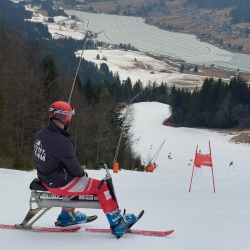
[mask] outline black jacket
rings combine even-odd
[[[35,136],[34,144],[35,158],[38,177],[43,183],[52,188],[63,186],[70,182],[74,177],[83,176],[84,172],[77,160],[74,151],[71,141],[68,138],[70,135],[58,126],[51,122],[48,127],[42,129],[37,132]]]

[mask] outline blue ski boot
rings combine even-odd
[[[76,212],[73,210],[68,211],[64,210],[62,210],[60,215],[58,217],[56,222],[55,223],[56,226],[61,226],[61,227],[73,225],[83,223],[87,223],[92,221],[96,219],[97,219],[97,217],[96,215],[92,216],[87,216],[84,214],[78,211]]]
[[[113,212],[106,213],[106,215],[110,224],[110,227],[112,232],[116,237],[118,239],[125,233],[126,233],[129,228],[137,221],[137,217],[133,214],[129,214],[121,215],[121,211],[118,209]]]

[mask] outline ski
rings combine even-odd
[[[131,228],[134,224],[140,220],[144,213],[144,210],[142,210],[137,217],[137,220],[129,227],[125,233],[132,234],[142,235],[147,236],[155,236],[162,237],[167,236],[173,233],[174,231],[175,230],[161,231],[143,230],[139,230],[131,229]],[[97,233],[114,233],[110,230],[112,229],[105,229],[99,228],[101,229],[95,228],[85,228],[85,231]],[[119,237],[116,238],[120,238],[122,235]],[[125,214],[125,211],[124,212]]]
[[[70,233],[75,232],[81,229],[81,227],[80,226],[74,227],[65,227],[61,228],[45,227],[19,227],[18,225],[0,224],[0,229],[10,229],[25,230],[29,231],[46,232],[63,233]]]
[[[22,227],[20,228],[15,225],[4,224],[0,224],[0,229],[13,229],[30,231],[58,233],[70,233],[79,231],[81,228],[80,226],[74,227],[53,228],[51,227],[32,227],[28,228]],[[173,233],[175,231],[173,230],[163,231],[143,230],[129,229],[126,233],[130,234],[134,234],[148,236],[155,236],[162,237],[167,236]],[[89,232],[100,233],[111,233],[111,230],[109,229],[85,228],[85,231]]]
[[[126,232],[129,234],[134,234],[146,236],[153,236],[162,237],[167,236],[173,233],[174,231],[175,230],[160,231],[146,230],[142,230],[130,229]],[[111,233],[111,230],[109,229],[105,229],[89,228],[85,228],[85,231],[97,233]]]

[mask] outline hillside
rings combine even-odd
[[[197,35],[199,39],[213,44],[221,48],[237,52],[243,52],[250,53],[250,40],[248,36],[250,32],[250,24],[248,20],[248,15],[243,16],[239,14],[244,8],[244,12],[248,13],[249,6],[242,5],[245,0],[237,1],[237,8],[234,7],[235,1],[227,1],[227,4],[218,4],[223,1],[206,1],[182,0],[143,2],[136,0],[125,0],[109,1],[88,1],[81,5],[78,5],[77,8],[85,11],[96,12],[100,12],[113,14],[137,16],[145,17],[148,23],[166,30],[189,33]],[[63,6],[72,8],[72,5],[65,5]],[[69,0],[68,2],[74,3]]]

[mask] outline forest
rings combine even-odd
[[[51,40],[46,26],[41,25],[42,29],[36,24],[24,22],[22,13],[27,13],[22,8],[17,16],[18,26],[11,17],[13,3],[5,1],[7,11],[1,14],[0,25],[0,102],[1,106],[0,115],[0,134],[1,138],[0,149],[0,167],[9,167],[17,169],[33,169],[33,138],[36,131],[48,124],[48,108],[51,103],[57,100],[68,100],[79,59],[74,54],[75,50],[81,48],[84,41],[78,42],[71,39],[65,39]],[[140,157],[132,152],[133,135],[129,132],[130,122],[132,122],[132,114],[126,120],[123,114],[127,101],[141,92],[138,101],[151,99],[166,102],[167,96],[166,85],[149,84],[147,88],[143,89],[142,84],[139,80],[133,86],[129,78],[122,84],[118,74],[113,75],[106,64],[101,64],[100,68],[83,60],[76,79],[76,83],[71,100],[76,112],[69,131],[72,135],[72,142],[79,160],[83,164],[87,164],[87,168],[98,168],[98,162],[103,161],[111,165],[113,161],[121,131],[123,128],[122,141],[119,149],[118,162],[123,169],[140,169]],[[42,39],[44,34],[47,39]]]
[[[165,122],[171,122],[180,125],[190,127],[224,128],[233,128],[237,127],[243,128],[250,127],[250,85],[240,77],[233,77],[230,82],[224,82],[220,79],[215,81],[213,78],[207,79],[204,82],[201,89],[195,89],[193,92],[182,89],[176,89],[174,86],[171,90],[171,102],[170,102],[172,113],[171,117]]]
[[[0,166],[10,166],[16,169],[33,169],[33,138],[36,131],[48,124],[48,108],[51,103],[57,100],[68,100],[73,81],[73,76],[65,70],[59,70],[54,56],[50,54],[44,55],[38,42],[31,39],[24,39],[17,31],[1,24],[0,29],[0,101],[1,106],[0,113],[0,135],[1,139],[0,148]],[[86,82],[82,82],[78,76],[76,80],[76,85],[70,102],[76,110],[76,114],[73,118],[69,131],[72,135],[72,142],[76,151],[78,158],[82,164],[87,164],[88,168],[97,168],[100,161],[104,161],[110,165],[113,161],[122,127],[124,129],[118,157],[118,161],[123,169],[141,168],[140,157],[132,152],[133,135],[128,131],[132,120],[132,112],[126,121],[122,114],[127,107],[126,102],[139,93],[138,101],[153,100],[167,102],[167,86],[163,84],[159,86],[150,83],[145,89],[139,79],[133,86],[130,78],[121,84],[119,75],[115,75],[112,81],[105,81],[95,84],[89,77]],[[106,63],[101,67],[105,68]]]
[[[48,30],[47,26],[40,23],[36,23],[23,20],[32,17],[32,12],[26,10],[22,4],[15,4],[8,0],[1,0],[0,13],[1,23],[14,29],[19,33],[26,39],[31,39],[39,44],[40,50],[44,57],[47,54],[52,54],[56,61],[57,61],[57,65],[60,70],[65,70],[73,75],[78,64],[78,60],[74,53],[77,51],[82,49],[85,42],[84,38],[81,40],[76,40],[69,38],[53,40],[51,35]],[[96,83],[102,82],[106,79],[112,82],[113,74],[106,66],[101,69],[97,69],[96,65],[90,62],[83,60],[82,63],[83,67],[80,69],[79,74],[81,81],[85,81],[89,78]],[[94,49],[94,45],[92,41],[88,41],[85,47],[86,49],[90,48]],[[96,43],[95,46],[98,46],[102,44]],[[49,8],[46,4],[45,7]]]
[[[36,131],[48,124],[48,108],[51,103],[57,100],[68,100],[72,85],[73,77],[66,71],[59,70],[53,55],[49,55],[44,56],[37,42],[30,39],[25,39],[16,31],[2,25],[0,29],[0,108],[0,135],[1,139],[0,148],[0,167],[29,170],[34,168],[33,155],[33,138]],[[76,109],[76,114],[73,118],[69,131],[72,135],[72,142],[76,151],[80,164],[86,164],[88,168],[98,168],[98,162],[103,161],[110,165],[113,163],[114,156],[122,128],[125,127],[122,137],[118,158],[121,168],[130,169],[140,167],[140,158],[132,152],[132,144],[133,136],[129,134],[130,119],[125,119],[122,114],[123,109],[122,105],[118,106],[116,95],[116,81],[106,84],[95,85],[95,93],[91,91],[94,89],[89,78],[84,85],[78,77],[71,99],[71,104]]]

